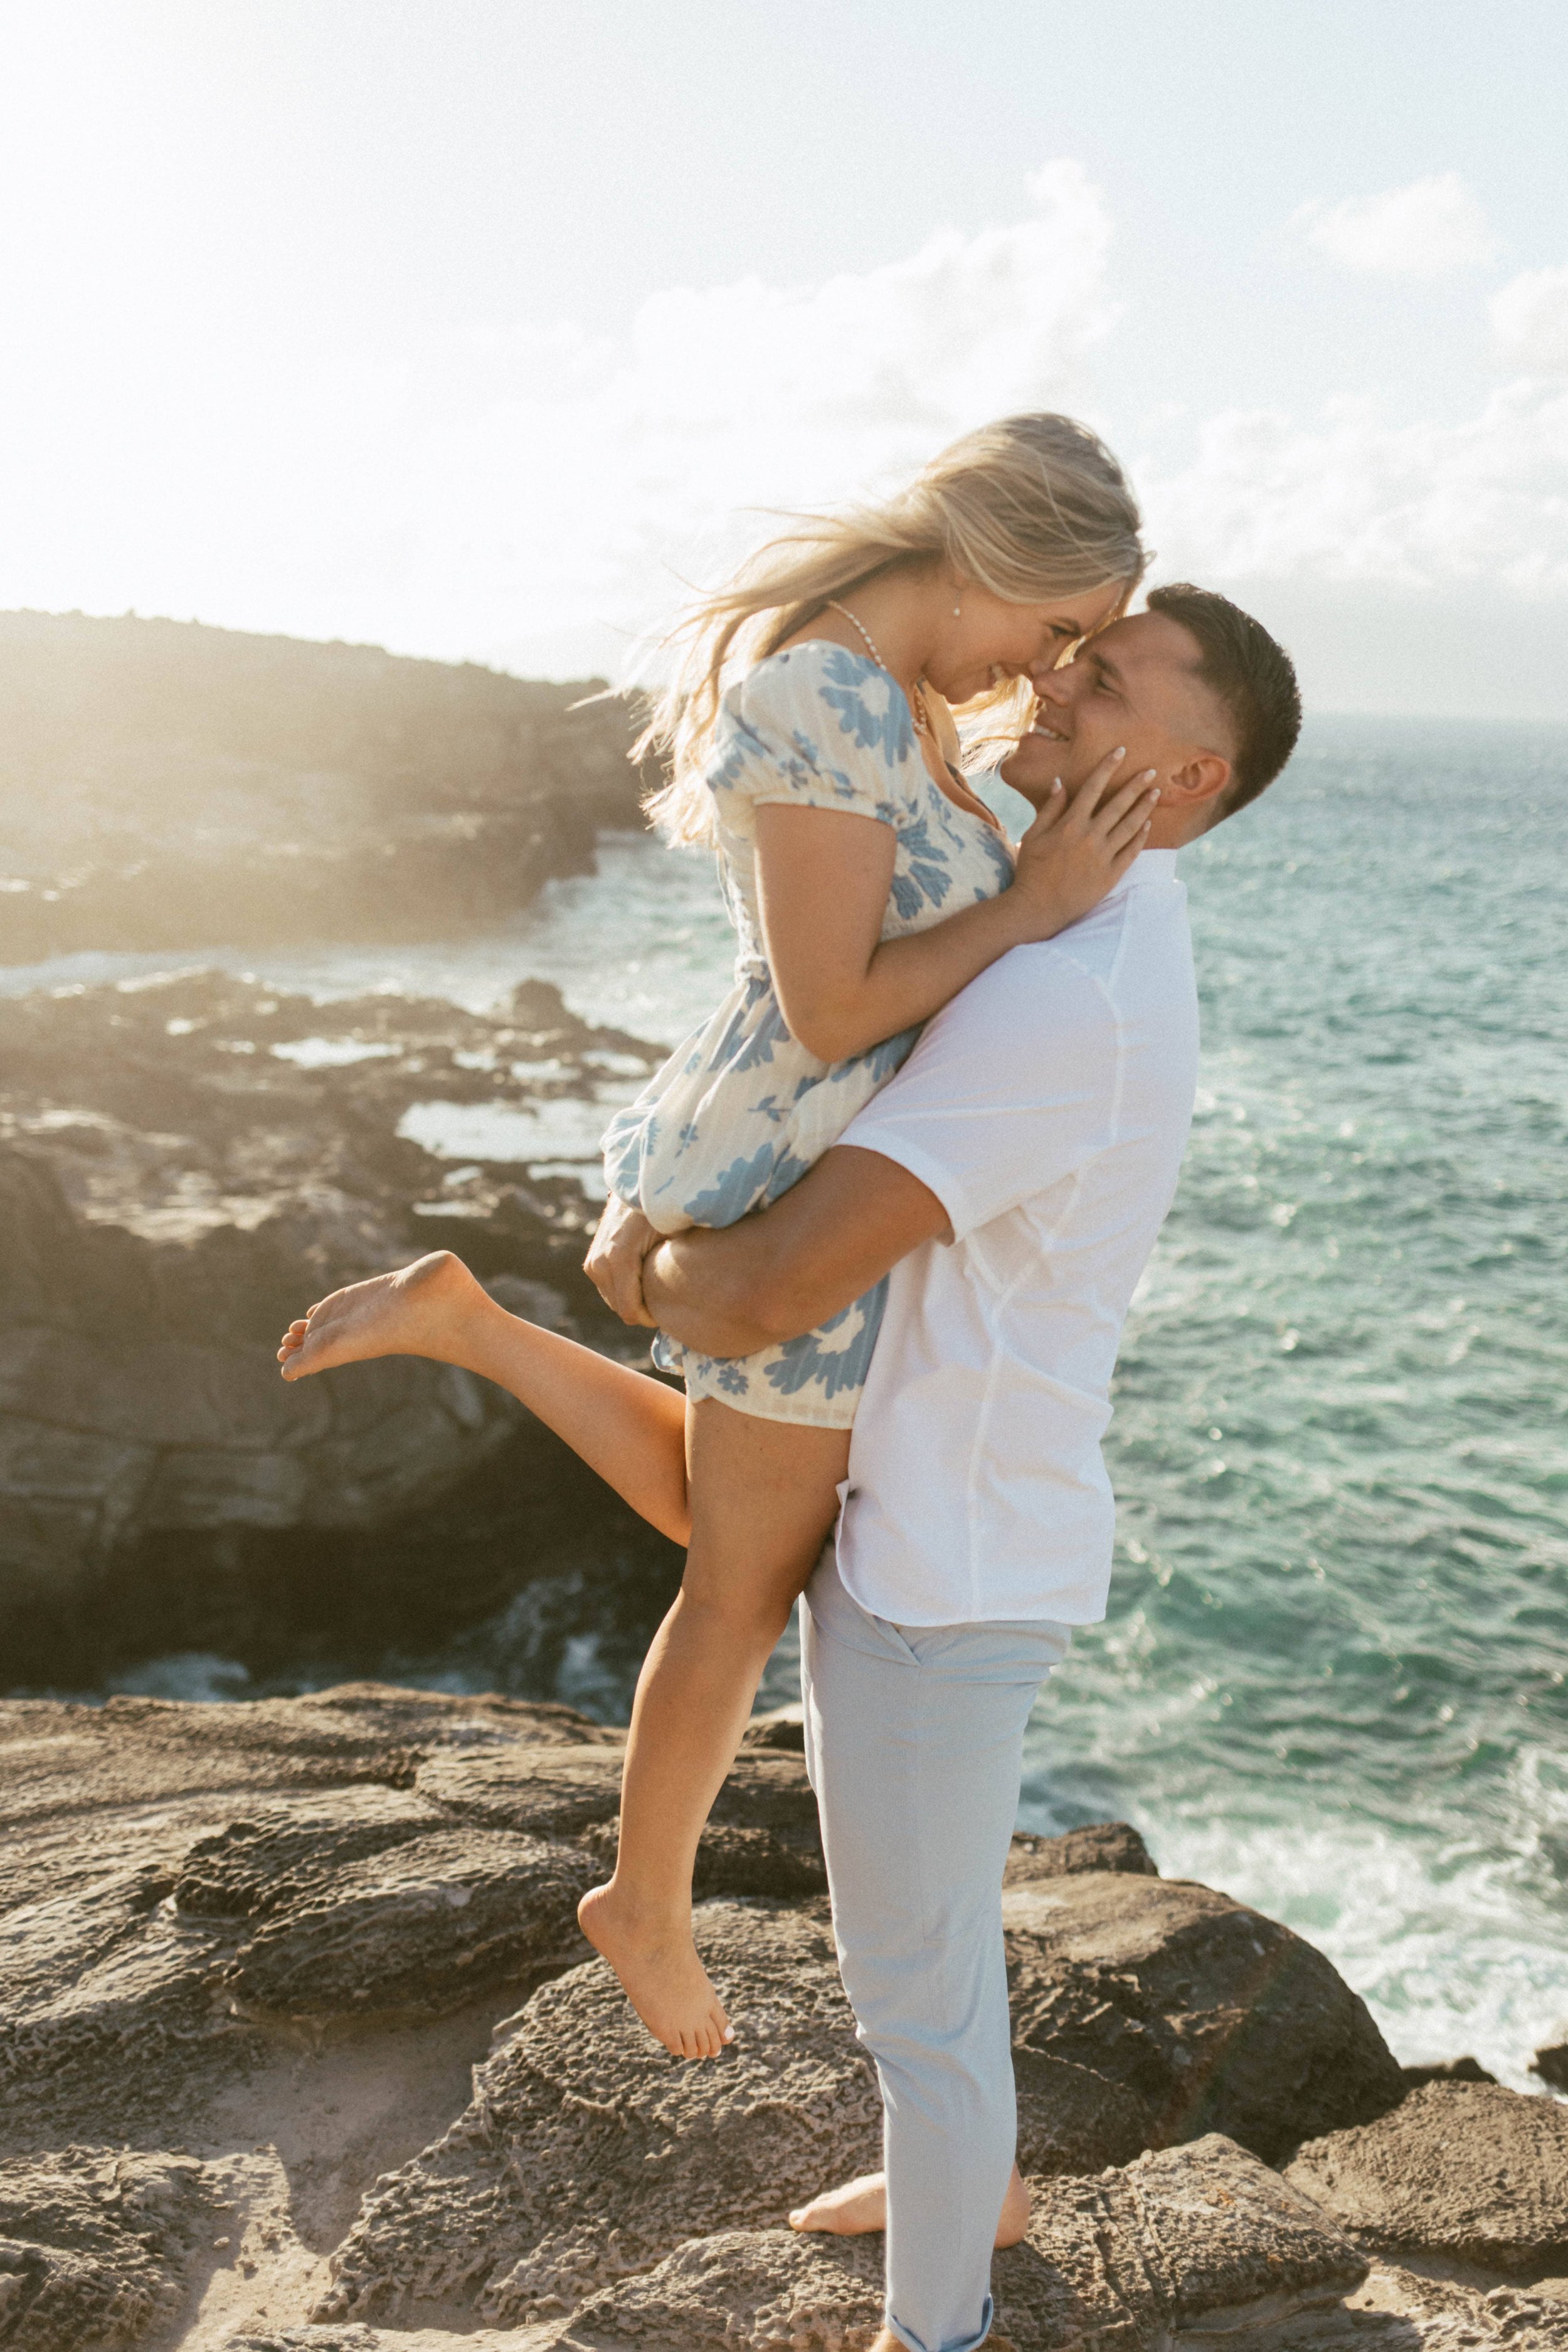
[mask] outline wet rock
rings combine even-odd
[[[55,2154],[0,2161],[0,2340],[17,2352],[127,2352],[168,2321],[180,2301],[186,2255],[198,2231],[212,2224],[212,2195],[200,2164],[185,2157],[72,2146]]]
[[[79,949],[170,949],[314,940],[423,940],[499,921],[527,904],[547,877],[591,871],[598,826],[639,826],[641,779],[626,760],[636,719],[625,700],[591,698],[601,681],[574,686],[524,682],[484,668],[395,657],[375,647],[312,644],[164,621],[16,613],[0,614],[0,827],[6,843],[5,961],[22,963]]]
[[[1428,2063],[1402,2065],[1400,2072],[1407,2088],[1418,2088],[1430,2082],[1440,2081],[1494,2083],[1499,2079],[1481,2066],[1474,2057],[1467,2055],[1454,2060]]]
[[[1545,2042],[1536,2049],[1529,2069],[1555,2089],[1568,2091],[1568,2021],[1564,2021],[1550,2034]]]
[[[1014,1888],[1004,1896],[1016,2042],[1115,2084],[1141,2105],[1143,2145],[1159,2147],[1219,2129],[1268,2160],[1277,2159],[1306,2136],[1380,2115],[1405,2095],[1400,2072],[1365,2008],[1322,1955],[1282,1926],[1220,1894],[1190,1883],[1096,1871]]]
[[[1548,2273],[1568,2267],[1568,2109],[1547,2095],[1525,2095],[1496,2084],[1447,2082],[1415,2089],[1398,2108],[1372,2123],[1312,2139],[1298,2152],[1287,2177],[1369,2248],[1437,2254],[1505,2272]]]
[[[993,2272],[997,2337],[1021,2352],[1090,2352],[1090,2347],[1164,2352],[1175,2335],[1250,2333],[1341,2297],[1364,2276],[1367,2262],[1321,2212],[1236,2145],[1212,2135],[1190,2147],[1143,2158],[1132,2167],[1091,2179],[1058,2180],[1039,2195],[1026,2241],[995,2258]],[[736,2345],[838,2346],[868,2341],[881,2319],[880,2242],[833,2240],[755,2229],[710,2235],[679,2249],[649,2273],[614,2284],[585,2304],[559,2341],[569,2352],[731,2352]]]
[[[672,2063],[638,2025],[609,1970],[599,1961],[573,1970],[533,1995],[493,2059],[477,2072],[475,2103],[436,2147],[381,2184],[334,2260],[335,2284],[318,2318],[388,2318],[420,2302],[469,2301],[485,2322],[512,2326],[564,2315],[627,2271],[649,2269],[689,2239],[777,2221],[822,2184],[875,2166],[880,2145],[880,2107],[870,2066],[856,2042],[826,1922],[795,1908],[726,1901],[699,1910],[698,1944],[736,2022],[736,2042],[722,2059],[699,2067]]]
[[[1107,1822],[1089,1825],[1050,1838],[1021,1832],[1014,1836],[1004,1878],[1005,1888],[1024,1885],[1037,1880],[1089,1872],[1110,1872],[1158,1877],[1158,1868],[1140,1832],[1127,1822]]]
[[[595,1128],[658,1050],[578,1022],[547,983],[525,982],[503,1016],[380,997],[326,1007],[213,972],[0,1003],[0,1651],[10,1681],[90,1685],[118,1665],[169,1652],[203,1652],[264,1674],[322,1654],[415,1656],[503,1609],[534,1580],[604,1575],[603,1625],[614,1628],[618,1580],[637,1617],[625,1648],[635,1657],[673,1586],[679,1558],[503,1391],[458,1370],[405,1358],[369,1363],[290,1388],[273,1357],[282,1326],[331,1287],[453,1245],[513,1310],[623,1357],[647,1353],[600,1302],[580,1270],[589,1215],[576,1186],[501,1160],[455,1171],[397,1131],[415,1102],[565,1108]]]

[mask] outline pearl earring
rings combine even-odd
[[[952,615],[955,619],[961,616],[961,605],[955,603],[952,611]]]

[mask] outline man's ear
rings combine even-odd
[[[1218,754],[1204,752],[1194,754],[1173,770],[1161,787],[1162,804],[1196,810],[1223,794],[1231,781],[1232,770],[1230,761]]]

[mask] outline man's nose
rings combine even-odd
[[[1060,669],[1043,663],[1031,669],[1031,681],[1037,698],[1059,709],[1065,709],[1073,698],[1076,684],[1073,664]]]

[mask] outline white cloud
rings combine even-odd
[[[1524,380],[1500,387],[1477,415],[1458,424],[1394,422],[1367,402],[1341,401],[1310,425],[1276,413],[1230,411],[1205,425],[1192,462],[1161,478],[1141,478],[1160,577],[1189,576],[1229,593],[1279,632],[1297,655],[1310,707],[1568,718],[1568,675],[1560,654],[1568,638],[1568,387]]]
[[[1525,381],[1500,387],[1477,416],[1455,425],[1391,422],[1369,403],[1340,401],[1314,425],[1267,412],[1227,411],[1203,427],[1194,462],[1165,480],[1142,484],[1163,572],[1173,563],[1220,583],[1283,575],[1425,592],[1466,583],[1535,597],[1568,596],[1568,389]]]
[[[1315,418],[1234,406],[1199,424],[1185,459],[1155,468],[1129,446],[1094,371],[1118,311],[1108,263],[1112,226],[1103,196],[1077,163],[1062,161],[1033,176],[1023,218],[973,233],[944,229],[907,257],[813,285],[739,284],[653,295],[621,338],[594,337],[574,322],[489,329],[386,362],[348,358],[310,373],[252,341],[118,345],[83,339],[53,371],[0,352],[0,431],[30,459],[0,480],[0,603],[191,614],[231,626],[373,639],[405,651],[498,660],[557,676],[605,667],[679,599],[679,575],[709,577],[762,527],[752,509],[828,503],[901,475],[966,426],[1022,405],[1058,405],[1091,415],[1132,466],[1165,578],[1185,572],[1291,621],[1310,693],[1335,703],[1364,648],[1367,708],[1491,692],[1568,717],[1568,676],[1541,650],[1568,629],[1568,385],[1549,379],[1562,364],[1568,271],[1531,271],[1503,289],[1492,306],[1499,347],[1519,373],[1470,418],[1438,425],[1345,399]]]
[[[646,300],[623,341],[592,338],[572,323],[473,333],[455,348],[426,350],[396,368],[350,363],[309,385],[268,379],[257,353],[185,352],[139,400],[119,370],[117,416],[38,399],[10,437],[42,461],[0,493],[0,604],[13,600],[193,613],[235,625],[369,636],[408,649],[500,657],[541,638],[559,646],[618,627],[630,639],[679,599],[679,573],[709,572],[761,528],[736,509],[831,502],[906,472],[962,430],[1019,406],[1084,404],[1087,358],[1115,320],[1105,277],[1111,223],[1102,196],[1076,162],[1058,161],[1032,176],[1026,218],[971,234],[945,228],[908,257],[814,285],[778,288],[755,278],[712,289],[668,289]],[[111,360],[73,380],[98,384],[117,374]]]
[[[1349,198],[1331,206],[1319,200],[1301,207],[1292,218],[1310,241],[1343,268],[1362,272],[1433,278],[1486,263],[1495,258],[1497,247],[1482,208],[1458,172],[1449,172],[1419,179],[1409,185],[1364,198]]]
[[[1534,374],[1568,373],[1568,268],[1531,269],[1514,278],[1491,299],[1490,318],[1499,353],[1506,362]]]

